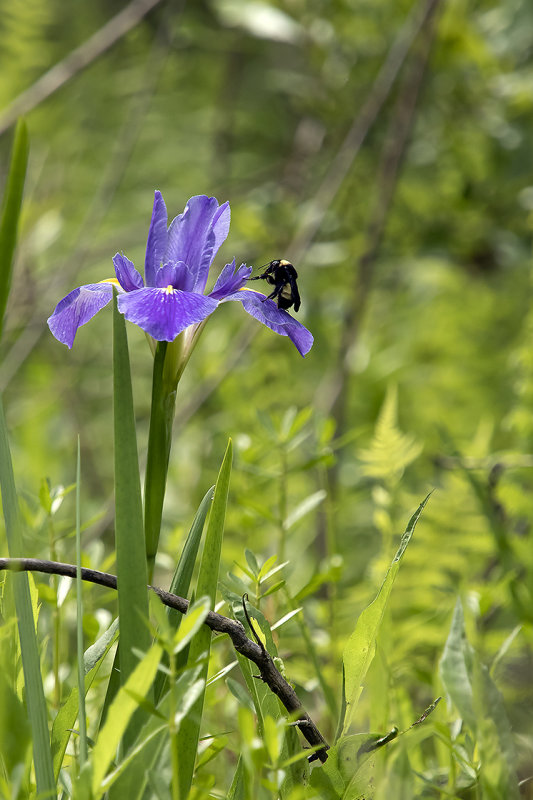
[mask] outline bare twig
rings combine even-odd
[[[33,109],[101,55],[133,28],[153,8],[158,4],[161,0],[133,0],[81,45],[44,74],[30,87],[13,100],[0,114],[0,134],[6,131],[16,120],[19,116],[24,115]]]
[[[243,626],[240,622],[210,611],[204,623],[214,632],[228,634],[235,649],[242,655],[256,664],[259,669],[260,677],[277,696],[296,722],[305,738],[311,745],[321,747],[309,758],[317,758],[324,763],[327,759],[328,744],[305,710],[294,690],[277,669],[266,649],[247,637]],[[33,571],[76,578],[76,566],[59,562],[27,558],[13,559],[0,557],[0,570],[23,571]],[[117,579],[115,575],[85,568],[81,568],[81,576],[83,580],[116,590],[117,586]],[[149,586],[165,605],[178,611],[183,614],[187,613],[190,601],[154,586]]]

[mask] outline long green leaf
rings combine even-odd
[[[214,609],[221,551],[232,461],[232,443],[230,439],[215,487],[213,503],[208,524],[196,590],[196,596],[208,596]],[[178,735],[178,750],[180,799],[185,800],[188,796],[192,781],[198,744],[199,732],[205,694],[205,688],[188,715],[182,722]],[[199,658],[204,658],[200,674],[200,678],[206,679],[211,640],[211,632],[205,625],[195,636],[190,646],[188,664],[193,667]]]
[[[141,494],[131,379],[125,319],[118,311],[115,295],[113,316],[114,428],[115,497],[115,533],[117,568],[119,619],[119,655],[121,686],[125,684],[138,662],[134,649],[147,651],[150,645],[147,574]],[[129,731],[125,743],[126,748],[131,744],[135,736],[135,731]]]
[[[373,602],[362,612],[357,621],[355,628],[348,641],[343,655],[344,694],[345,702],[343,718],[341,717],[339,728],[345,735],[351,723],[362,691],[362,684],[375,653],[377,637],[380,629],[386,607],[400,564],[401,559],[410,540],[422,512],[429,498],[429,494],[420,505],[409,521],[407,528],[402,537],[400,545],[377,595]]]
[[[212,502],[214,487],[211,487],[202,500],[195,516],[177,565],[170,587],[170,591],[182,597],[187,597],[200,543],[206,517]],[[164,671],[159,671],[154,686],[154,694],[156,705],[162,695],[168,682]],[[178,629],[183,615],[175,610],[168,608],[167,612],[170,628]],[[164,664],[168,666],[168,658],[163,657]]]
[[[3,200],[0,222],[0,338],[2,333],[5,313],[10,290],[13,268],[13,259],[17,240],[19,219],[22,201],[29,151],[27,129],[24,121],[20,119],[16,126],[9,172]]]
[[[34,761],[37,791],[42,798],[56,797],[56,792],[48,728],[48,718],[41,673],[39,654],[31,602],[28,578],[26,573],[13,574],[13,584],[20,640],[28,715],[32,732]],[[2,402],[0,397],[0,483],[9,555],[13,557],[21,557],[23,553],[21,524],[10,451]]]
[[[157,670],[162,651],[159,645],[153,645],[142,660],[138,662],[135,668],[119,691],[111,706],[105,723],[99,734],[95,747],[93,748],[91,761],[93,766],[92,783],[93,794],[98,798],[103,792],[102,783],[109,767],[115,757],[116,751],[121,739],[125,733],[128,724],[137,707],[137,701],[132,697],[132,693],[143,697],[148,694]]]
[[[63,704],[54,720],[51,740],[55,778],[57,779],[76,718],[78,716],[79,698],[78,688],[74,686],[67,699]],[[104,657],[116,641],[118,634],[118,620],[115,620],[110,627],[84,654],[84,665],[85,669],[84,690],[86,695],[103,662]]]
[[[88,755],[85,697],[85,680],[83,642],[83,605],[81,567],[81,503],[80,499],[81,487],[81,468],[80,439],[78,435],[77,448],[76,493],[76,588],[77,614],[77,651],[79,714],[78,712],[79,725],[80,747],[79,756],[81,769],[85,763]]]
[[[149,578],[152,579],[159,539],[172,437],[172,429],[176,396],[176,382],[168,378],[165,363],[169,349],[167,342],[158,342],[154,359],[150,421],[147,458],[145,477],[145,508],[144,512],[145,542]],[[170,350],[173,351],[180,337]]]

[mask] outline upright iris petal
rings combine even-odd
[[[196,277],[194,291],[203,293],[207,280],[209,269],[220,246],[227,236],[229,231],[230,217],[230,210],[228,202],[219,207],[217,200],[203,195],[193,197],[189,200],[183,213],[173,220],[168,231],[168,245],[166,255],[168,261],[182,260],[190,266],[195,265]]]
[[[162,195],[157,189],[155,193],[153,209],[148,235],[145,260],[145,275],[147,286],[154,286],[156,273],[164,259],[167,248],[167,210]]]
[[[172,341],[189,326],[201,324],[223,301],[238,300],[249,314],[280,335],[288,336],[303,356],[312,347],[313,337],[305,327],[261,293],[245,288],[252,270],[244,264],[237,268],[235,259],[224,267],[209,294],[204,294],[210,267],[219,248],[228,235],[230,220],[229,203],[219,205],[216,199],[201,195],[191,197],[182,214],[175,217],[167,230],[167,210],[161,193],[156,190],[148,235],[145,260],[145,283],[131,260],[118,252],[113,258],[116,278],[79,287],[68,294],[56,307],[48,322],[51,332],[59,340],[71,348],[77,331],[111,300],[114,286],[118,292],[118,309],[127,319],[140,327],[157,341]]]

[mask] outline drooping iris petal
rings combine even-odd
[[[195,280],[194,272],[183,262],[165,264],[156,272],[155,285],[159,288],[165,288],[170,285],[174,288],[183,291],[192,291]]]
[[[145,260],[145,278],[147,286],[155,286],[155,273],[160,266],[164,258],[167,247],[168,236],[167,231],[167,210],[162,195],[157,189],[155,192],[153,210],[148,235]]]
[[[179,333],[192,324],[199,323],[212,313],[219,304],[216,300],[202,295],[171,289],[151,288],[147,287],[122,295],[118,299],[118,309],[127,319],[140,327],[158,341],[173,341]]]
[[[113,263],[115,267],[115,272],[117,279],[124,290],[124,291],[129,292],[143,287],[144,285],[143,279],[130,260],[122,254],[117,253],[113,258]]]
[[[184,261],[195,272],[195,282],[193,290],[199,293],[204,291],[210,266],[220,246],[226,237],[229,229],[230,211],[228,202],[219,207],[217,198],[210,198],[204,195],[199,195],[191,198],[188,202],[183,213],[173,220],[168,231],[168,243],[164,261]]]
[[[233,261],[225,266],[217,279],[212,291],[209,294],[210,297],[220,300],[244,286],[252,271],[252,268],[242,264],[236,271],[235,266],[235,258]]]
[[[302,356],[306,355],[311,348],[314,340],[312,335],[308,329],[282,309],[278,308],[275,302],[266,298],[264,294],[248,289],[242,289],[226,297],[223,302],[231,300],[239,300],[247,312],[270,329],[279,334],[290,338]]]
[[[54,337],[71,349],[78,328],[86,323],[99,311],[109,303],[113,295],[113,286],[110,282],[84,285],[75,289],[60,301],[47,321],[50,329]]]

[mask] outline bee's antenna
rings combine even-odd
[[[269,265],[270,262],[268,262],[256,268],[252,268],[255,270],[261,270]],[[260,276],[253,276],[255,277],[251,277],[247,280],[253,280],[260,279]]]

